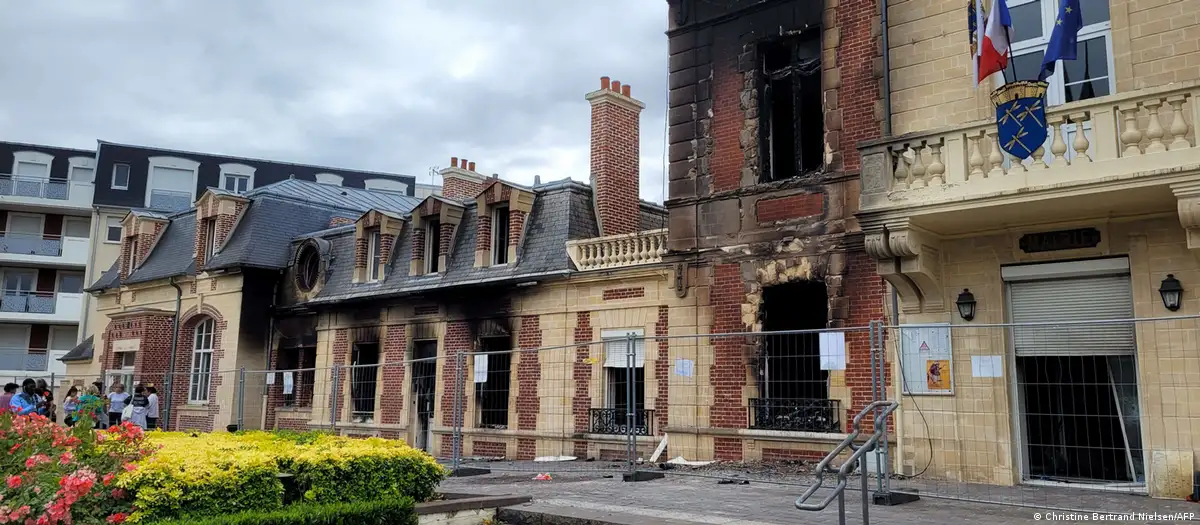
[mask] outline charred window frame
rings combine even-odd
[[[435,274],[440,272],[439,261],[439,255],[441,248],[440,225],[440,221],[436,220],[429,220],[426,232],[426,243],[425,258],[426,274]]]
[[[761,43],[759,47],[760,69],[759,117],[761,173],[760,182],[770,182],[788,179],[821,169],[824,157],[824,123],[821,81],[821,29],[814,28],[792,36]]]
[[[480,340],[482,352],[486,352],[486,381],[476,383],[476,394],[478,410],[478,428],[507,429],[509,421],[509,402],[511,390],[511,378],[512,346],[510,337],[485,337]],[[476,359],[476,366],[480,366],[479,359]],[[481,374],[476,368],[476,374]]]

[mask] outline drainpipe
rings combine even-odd
[[[170,430],[170,419],[172,403],[173,385],[173,378],[175,371],[180,326],[180,322],[182,291],[181,287],[176,283],[176,279],[173,275],[169,280],[169,284],[174,287],[177,293],[175,305],[175,313],[173,323],[173,333],[171,343],[171,352],[169,356],[167,375],[165,379],[165,403],[163,407],[163,430]]]
[[[890,53],[888,11],[888,0],[880,0],[882,63],[882,83],[881,87],[883,111],[882,133],[884,137],[892,137],[892,112],[890,98],[891,91],[890,80]],[[891,300],[892,306],[891,325],[899,325],[898,308],[898,293],[894,287],[890,286],[891,290]]]

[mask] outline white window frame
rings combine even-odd
[[[499,237],[497,234],[500,230],[498,218],[500,210],[503,209],[508,211],[508,220],[504,226],[505,231],[510,229],[512,217],[511,212],[511,208],[506,204],[494,206],[491,216],[491,224],[492,228],[491,235],[491,265],[502,267],[512,262],[507,259],[507,241],[503,246],[499,244]],[[502,250],[506,259],[504,263],[497,262]]]
[[[1040,52],[1045,52],[1059,12],[1058,0],[1041,0],[1042,35],[1040,37],[1012,42],[1011,53],[1013,57]],[[1081,28],[1078,35],[1078,42],[1099,38],[1105,38],[1108,67],[1109,94],[1116,92],[1111,23],[1111,5],[1110,7],[1110,20],[1103,22],[1086,25]],[[1065,104],[1065,87],[1063,83],[1063,68],[1061,63],[1056,66],[1054,74],[1047,79],[1049,86],[1047,94],[1047,106],[1053,106]],[[1007,4],[1010,9],[1026,5],[1039,0],[1012,0]],[[1037,72],[1020,71],[1021,79],[1036,78]],[[1004,73],[1008,75],[1008,68]]]
[[[207,266],[211,261],[213,257],[217,252],[216,229],[216,219],[206,219],[203,221],[206,234],[205,243],[205,257],[204,262]]]
[[[439,245],[440,243],[440,221],[437,223],[438,227],[435,231],[433,227],[433,222],[431,221],[425,227],[426,234],[425,245],[424,273],[428,275],[434,275],[445,270],[439,266],[437,273],[432,271],[434,261],[439,258],[439,253],[432,253],[433,243],[433,235],[439,236]]]
[[[18,176],[19,169],[19,164],[32,164],[44,166],[44,176],[37,178],[49,179],[54,156],[46,153],[34,151],[19,151],[13,153],[13,163],[11,167],[11,175]]]
[[[605,329],[601,331],[601,338],[605,352],[604,361],[608,361],[608,342],[623,341],[631,334],[636,338],[640,338],[644,349],[645,342],[644,335],[646,331],[642,328],[628,328],[624,329]],[[613,371],[624,374],[628,367],[606,367],[604,380],[605,400],[604,408],[615,409],[615,392],[613,384],[617,379]],[[646,403],[644,396],[640,403],[644,410]],[[647,367],[644,362],[641,367],[644,375]],[[623,362],[627,363],[627,349],[623,357]],[[643,397],[645,394],[645,380],[643,375]]]
[[[6,234],[12,234],[12,229],[11,225],[14,218],[22,217],[29,218],[34,218],[38,220],[40,225],[39,230],[44,236],[45,226],[45,215],[32,213],[10,212],[7,219],[4,230]],[[31,232],[29,235],[34,235]]]
[[[191,202],[195,203],[196,184],[197,186],[199,162],[184,158],[163,156],[157,156],[155,157],[149,157],[148,161],[146,185],[144,199],[144,206],[148,207],[150,204],[152,191],[155,189],[154,178],[155,168],[163,168],[174,169],[192,172],[189,188]]]
[[[408,185],[402,182],[390,179],[372,178],[374,179],[367,179],[364,183],[365,190],[404,196],[408,196]]]
[[[342,176],[330,173],[318,173],[313,177],[318,184],[322,184],[336,186],[342,186],[344,181]]]
[[[59,270],[55,276],[55,293],[64,293],[61,289],[61,281],[64,276],[78,276],[81,283],[81,292],[64,292],[67,293],[82,293],[82,289],[87,287],[85,279],[84,272],[70,271]]]
[[[122,218],[114,216],[105,216],[105,233],[104,242],[110,244],[120,244],[124,236],[124,227]],[[111,238],[111,231],[114,226],[118,229],[118,236],[115,240]]]
[[[210,395],[213,364],[213,350],[215,338],[215,319],[208,317],[196,325],[193,344],[192,355],[189,377],[188,404],[208,404]]]
[[[91,157],[76,156],[68,159],[69,168],[68,179],[71,182],[79,182],[94,183],[95,177],[95,159]],[[90,175],[85,178],[78,178],[75,173],[81,169],[90,170]]]
[[[382,261],[380,258],[381,254],[381,233],[378,231],[372,231],[368,233],[368,248],[367,261],[368,269],[367,280],[370,282],[378,282],[381,278],[381,272],[380,268]]]
[[[132,176],[132,165],[125,163],[114,163],[112,170],[110,185],[110,189],[121,190],[128,190],[130,181]],[[117,174],[118,176],[118,168],[123,166],[126,168],[125,173],[125,179],[124,184],[118,184]]]
[[[220,172],[221,188],[226,189],[227,180],[232,179],[243,178],[247,179],[247,185],[245,192],[238,192],[236,190],[227,190],[242,194],[248,192],[254,188],[254,177],[256,172],[256,168],[246,165],[238,163],[225,163],[219,165]]]
[[[67,225],[70,223],[81,223],[85,225],[85,230],[89,231],[89,237],[91,227],[89,218],[84,217],[64,217],[63,230],[63,237],[80,238],[75,236],[70,236],[66,233],[68,230]],[[86,236],[81,238],[88,238]]]

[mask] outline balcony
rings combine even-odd
[[[662,262],[662,258],[666,251],[667,229],[660,229],[627,234],[568,241],[566,245],[569,257],[577,270],[584,271],[619,268],[658,263]]]
[[[749,400],[751,419],[749,428],[763,430],[806,432],[840,432],[840,401],[833,399],[767,399],[753,398]]]
[[[150,194],[149,209],[170,212],[183,211],[189,209],[192,204],[192,194],[189,192],[159,189],[152,189]]]
[[[30,263],[42,266],[86,266],[88,257],[90,242],[87,238],[8,232],[0,232],[0,263]]]
[[[590,428],[590,433],[597,434],[607,434],[626,435],[631,434],[627,419],[627,412],[625,408],[593,408],[589,410]],[[638,409],[634,413],[634,423],[632,431],[633,435],[642,436],[653,436],[654,410]]]
[[[1004,225],[1076,220],[1094,217],[1176,210],[1176,197],[1182,193],[1200,193],[1200,187],[1194,189],[1200,164],[1194,125],[1200,121],[1200,83],[1190,82],[1114,95],[1052,107],[1046,112],[1050,136],[1032,158],[1018,164],[999,148],[995,118],[947,129],[916,133],[862,145],[862,190],[859,218],[867,232],[899,219],[904,230],[911,226],[940,235],[969,233]]]
[[[24,376],[30,373],[41,375],[53,373],[65,376],[65,365],[57,360],[67,354],[66,350],[31,349],[23,348],[0,348],[0,375],[13,376]]]
[[[5,290],[0,293],[0,322],[37,322],[78,323],[81,317],[83,300],[83,293],[65,293],[43,292],[20,290]]]
[[[19,176],[8,174],[0,174],[0,202],[28,206],[32,208],[49,209],[71,208],[89,210],[92,204],[94,187],[92,182]]]

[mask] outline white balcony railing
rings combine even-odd
[[[667,229],[659,229],[627,234],[568,241],[566,245],[570,259],[578,270],[583,271],[634,266],[661,262],[666,252]]]
[[[9,262],[22,262],[73,265],[86,265],[90,241],[86,238],[12,232],[0,232],[0,261]]]
[[[1191,82],[1104,97],[1048,108],[1049,137],[1031,158],[1019,163],[1000,148],[995,119],[926,133],[914,133],[862,147],[864,171],[862,210],[929,204],[1048,188],[1108,181],[1128,177],[1150,176],[1194,168],[1200,161],[1194,128],[1200,117],[1200,83]],[[887,173],[868,174],[869,167],[883,166]]]
[[[91,182],[0,174],[0,201],[58,207],[87,208],[91,207],[94,190],[94,186]]]
[[[21,290],[2,290],[0,294],[0,321],[37,321],[78,323],[81,317],[83,300],[83,293],[66,293],[44,292]]]
[[[188,192],[159,189],[152,189],[150,195],[149,209],[171,212],[187,210],[192,206],[192,194]]]

